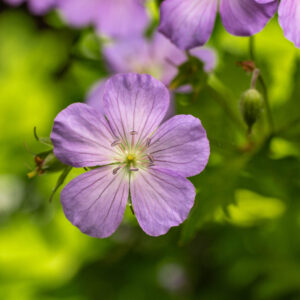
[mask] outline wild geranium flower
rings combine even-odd
[[[175,45],[182,49],[188,49],[205,44],[209,39],[213,29],[219,5],[221,18],[224,26],[229,33],[239,36],[250,36],[262,30],[263,28],[276,11],[278,4],[277,0],[166,0],[161,4],[160,13],[160,22],[159,31],[166,35]]]
[[[146,39],[142,37],[131,39],[120,40],[104,46],[103,49],[103,55],[111,73],[127,73],[131,72],[140,73],[146,73],[151,75],[162,82],[166,85],[170,84],[178,72],[178,66],[185,62],[187,59],[186,53],[175,46],[166,38],[161,34],[156,32],[150,40]],[[214,50],[210,48],[199,47],[190,50],[190,54],[197,57],[203,62],[205,72],[211,72],[215,68],[217,59]],[[100,111],[103,109],[102,101],[105,78],[95,84],[88,96],[87,103],[94,106]],[[168,117],[174,114],[174,104],[171,100],[167,116]]]
[[[166,233],[171,227],[179,225],[186,219],[194,202],[195,190],[191,182],[186,178],[200,173],[206,166],[210,153],[208,139],[199,119],[189,115],[178,115],[161,124],[169,104],[169,92],[163,84],[149,75],[121,74],[114,76],[106,82],[104,94],[104,115],[98,113],[96,109],[86,104],[74,103],[58,114],[55,120],[51,136],[54,147],[54,153],[63,163],[76,167],[95,167],[91,170],[72,180],[62,191],[61,200],[66,217],[83,232],[94,237],[109,237],[116,229],[122,220],[126,205],[130,200],[140,226],[148,235],[157,236]]]
[[[175,46],[164,36],[158,32],[155,32],[151,39],[146,39],[142,37],[129,40],[121,40],[107,45],[103,47],[103,55],[111,71],[117,73],[124,72],[148,73],[161,81],[165,84],[168,85],[176,75],[178,71],[178,66],[185,62],[187,59],[186,53]],[[210,72],[216,67],[216,55],[212,48],[199,47],[194,49],[190,50],[190,54],[199,58],[203,62],[205,71]]]
[[[89,25],[94,25],[99,33],[114,38],[133,37],[131,36],[141,35],[149,24],[149,17],[146,11],[145,4],[145,0],[58,0],[58,8],[62,15],[69,24],[77,27],[81,27]]]

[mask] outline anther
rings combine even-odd
[[[137,168],[130,168],[129,171],[136,172],[140,170]]]
[[[151,142],[151,138],[147,138],[146,142],[146,146],[149,147]]]
[[[151,161],[149,162],[153,164],[154,163],[154,159],[152,155],[150,154],[147,155],[149,161]]]
[[[120,140],[116,140],[110,145],[113,147],[118,145],[121,144]]]
[[[114,169],[113,169],[112,173],[113,171],[113,175],[116,175],[117,173],[121,168],[122,167],[118,167]]]
[[[136,135],[137,133],[137,131],[130,131],[131,136],[132,135]]]

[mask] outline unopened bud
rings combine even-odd
[[[28,177],[31,178],[35,177],[37,175],[41,175],[45,173],[57,172],[65,168],[66,166],[57,159],[51,150],[37,154],[34,158],[36,168],[27,174]]]
[[[243,117],[244,120],[248,126],[248,127],[250,131],[252,127],[258,119],[259,118],[263,108],[263,98],[261,94],[255,89],[250,89],[248,90],[242,94],[240,102],[241,113]]]

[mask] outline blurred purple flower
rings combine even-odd
[[[186,178],[200,173],[206,166],[210,152],[208,139],[199,119],[189,115],[178,115],[161,124],[169,104],[169,92],[163,84],[149,75],[127,74],[118,74],[108,80],[105,86],[104,97],[104,109],[105,117],[88,104],[74,103],[61,112],[56,117],[51,135],[55,154],[63,163],[76,167],[98,167],[75,178],[62,190],[61,199],[66,217],[83,232],[94,237],[108,237],[116,230],[122,220],[127,202],[131,199],[137,220],[144,231],[149,235],[156,236],[164,234],[172,227],[181,224],[187,217],[194,202],[195,190],[192,184]]]
[[[27,0],[27,2],[30,10],[33,14],[40,15],[44,14],[50,10],[50,9],[55,8],[55,6],[58,0]],[[7,3],[14,6],[17,6],[25,2],[26,0],[3,0]]]
[[[113,43],[104,47],[103,52],[105,58],[112,72],[118,73],[120,72],[127,73],[125,72],[147,73],[158,79],[167,85],[169,84],[178,72],[178,66],[187,60],[187,57],[184,51],[182,51],[176,47],[166,38],[161,34],[156,32],[151,40],[147,40],[143,37],[132,40],[124,40]],[[213,70],[216,64],[216,58],[215,53],[212,49],[198,47],[190,53],[203,61],[204,65],[205,71],[209,72]]]
[[[278,4],[278,0],[166,0],[161,4],[160,13],[160,22],[159,31],[166,35],[175,45],[182,49],[189,49],[200,45],[204,45],[209,39],[213,29],[217,13],[219,2],[221,19],[227,31],[233,35],[242,36],[249,36],[257,33],[263,28],[276,11]]]
[[[95,26],[98,32],[105,35],[116,38],[130,37],[142,35],[149,23],[149,18],[144,4],[145,0],[58,0],[58,7],[66,21],[70,24],[76,27],[91,25]]]
[[[169,40],[159,33],[155,33],[151,41],[141,37],[131,40],[122,40],[106,46],[104,47],[103,52],[105,58],[111,71],[114,73],[127,73],[131,72],[140,73],[146,73],[151,75],[165,84],[168,85],[177,74],[179,65],[186,61],[187,58],[185,53],[173,45]],[[206,72],[210,72],[215,68],[217,59],[215,53],[212,49],[199,47],[191,50],[189,53],[199,58],[204,64],[204,68]],[[88,96],[87,103],[102,111],[103,107],[102,98],[105,79],[104,79],[95,84]],[[166,118],[168,118],[174,114],[174,104],[172,99]]]

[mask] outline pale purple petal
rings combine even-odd
[[[98,0],[99,4],[99,14],[95,22],[97,28],[99,33],[107,35],[111,37],[120,38],[128,38],[134,36],[138,36],[142,35],[149,23],[149,17],[148,17],[144,2],[146,2],[142,0]]]
[[[168,85],[176,75],[178,72],[178,66],[185,62],[187,58],[184,52],[178,48],[173,44],[163,35],[158,32],[156,32],[153,37],[151,41],[149,46],[150,60],[150,66],[153,66],[154,70],[152,71],[152,75],[163,82],[164,84]],[[157,72],[157,77],[155,73],[155,72]]]
[[[31,12],[35,13],[33,14],[41,15],[47,13],[50,9],[54,8],[58,0],[28,0],[28,4]]]
[[[58,7],[65,20],[70,24],[76,27],[81,27],[89,25],[93,25],[98,17],[99,11],[99,4],[101,0],[64,0],[59,0],[58,3]]]
[[[61,193],[61,200],[64,212],[67,218],[72,224],[76,226],[84,233],[93,237],[104,238],[110,236],[117,228],[122,221],[128,197],[129,183],[127,175],[122,170],[114,175],[112,171],[114,166],[106,166],[84,173],[73,180],[65,187]]]
[[[105,118],[99,115],[96,109],[86,104],[80,103],[76,103],[69,106],[57,115],[55,119],[51,135],[51,139],[54,146],[54,153],[57,158],[64,163],[76,167],[83,167],[103,165],[112,163],[114,156],[118,154],[111,145],[114,142],[115,138],[110,129]]]
[[[142,142],[158,127],[166,114],[170,102],[168,90],[161,82],[146,74],[119,74],[114,76],[108,80],[105,86],[104,101],[104,112],[119,138],[126,142],[131,139],[130,132],[136,132],[135,139],[136,142]]]
[[[106,60],[111,71],[115,73],[125,73],[129,72],[142,73],[151,73],[146,69],[150,69],[151,63],[149,48],[149,44],[147,40],[143,37],[137,37],[139,38],[126,39],[122,39],[113,43],[104,46],[103,50],[103,54]],[[152,63],[156,63],[152,61]]]
[[[131,198],[136,217],[142,229],[148,234],[152,236],[158,236],[164,234],[172,227],[181,224],[187,217],[194,203],[195,195],[195,189],[191,182],[184,178],[168,170],[153,167],[146,171],[141,170],[133,177],[130,184]]]
[[[171,170],[182,176],[187,177],[193,176],[200,173],[206,167],[210,153],[210,148],[205,129],[202,127],[200,120],[190,115],[179,115],[172,118],[160,126],[153,136],[150,146],[148,150],[154,160],[154,164],[165,169]]]
[[[186,1],[180,0],[166,0],[161,4],[160,13],[160,20],[159,31],[169,38],[177,46],[182,49],[188,49],[205,44],[208,40],[212,32],[217,12],[218,0],[190,0]]]
[[[257,33],[262,30],[271,17],[272,18],[275,13],[277,9],[278,5],[277,1],[270,2],[265,4],[260,4],[254,0],[220,0],[220,12],[222,21],[224,26],[228,32],[234,35],[241,36],[250,36]]]
[[[281,0],[278,13],[279,17],[279,22],[284,32],[285,37],[289,40],[294,43],[296,47],[300,48],[300,2],[298,1],[286,0]]]
[[[204,71],[207,72],[212,72],[215,68],[217,64],[217,58],[216,53],[213,49],[205,47],[199,47],[189,50],[190,54],[198,58],[203,62],[204,66]]]
[[[87,99],[86,103],[91,106],[95,108],[99,114],[99,115],[103,115],[104,113],[104,106],[103,101],[104,89],[106,81],[107,80],[101,80],[92,86],[92,87],[87,97]]]

